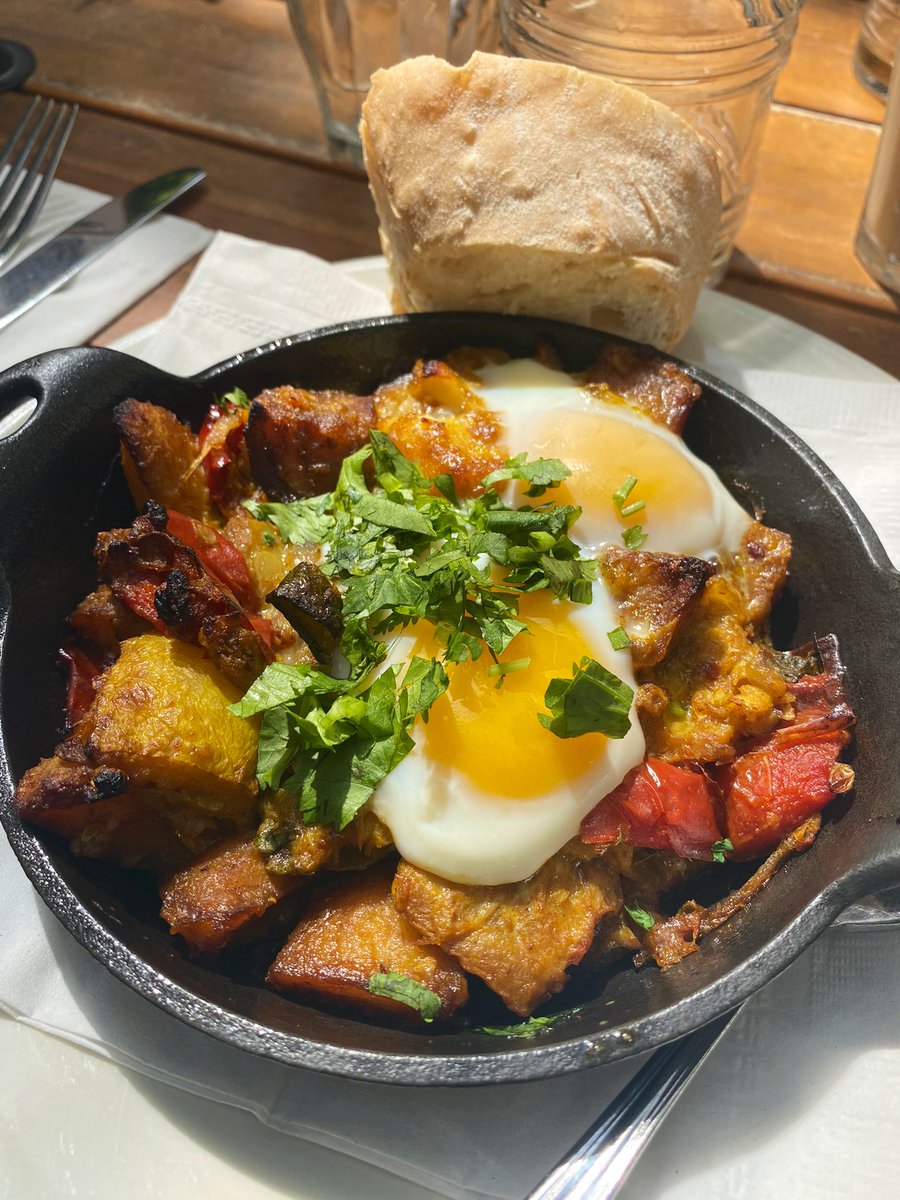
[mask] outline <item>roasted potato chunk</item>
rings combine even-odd
[[[744,535],[740,551],[730,563],[733,578],[744,599],[746,621],[757,627],[765,621],[787,578],[792,548],[790,536],[754,521]]]
[[[632,658],[636,669],[653,666],[664,659],[673,640],[699,601],[707,581],[716,571],[712,564],[689,556],[626,550],[611,546],[602,562],[603,574],[617,603],[623,626],[632,643]]]
[[[79,636],[95,644],[106,654],[117,655],[121,641],[151,631],[151,626],[138,616],[115,596],[108,585],[102,583],[97,589],[82,600],[68,619],[68,623]]]
[[[384,856],[393,846],[390,831],[367,806],[360,810],[347,827],[339,833],[329,826],[304,824],[300,818],[296,799],[283,790],[265,794],[262,805],[263,819],[257,834],[256,843],[265,855],[267,869],[272,873],[309,875],[321,869],[338,870],[357,870]]]
[[[724,576],[716,576],[707,584],[699,604],[664,662],[646,672],[641,682],[655,685],[669,698],[665,708],[641,708],[648,755],[672,762],[726,763],[733,760],[740,739],[766,735],[789,709],[791,699],[788,687],[763,646],[751,642],[744,625],[744,598]]]
[[[235,943],[255,940],[263,931],[263,923],[286,896],[296,893],[303,881],[300,876],[276,876],[266,871],[264,859],[250,837],[236,836],[216,845],[199,859],[165,879],[159,888],[163,903],[161,913],[173,934],[179,934],[196,953],[214,954]]]
[[[332,890],[319,894],[268,971],[267,983],[279,991],[349,1006],[370,1015],[418,1024],[422,1020],[412,1007],[368,991],[368,983],[374,973],[397,973],[417,981],[441,998],[440,1020],[448,1018],[468,1000],[466,977],[457,962],[435,946],[423,945],[415,930],[397,911],[391,898],[392,863],[385,863],[347,879]]]
[[[336,391],[311,392],[300,388],[285,386],[262,392],[252,403],[245,434],[252,478],[275,502],[313,496],[333,490],[343,459],[366,443],[374,418],[373,399]]]
[[[497,886],[452,884],[402,861],[394,880],[393,895],[397,908],[413,924],[423,938],[453,955],[465,970],[482,978],[513,1012],[525,1017],[567,983],[566,969],[579,963],[591,944],[598,921],[622,905],[617,876],[599,858],[579,859],[561,851],[526,882]]]
[[[628,406],[677,433],[681,432],[691,408],[701,394],[701,387],[675,364],[650,353],[642,353],[626,346],[610,344],[603,349],[596,362],[585,374],[586,382],[599,398],[608,402],[622,401]]]
[[[58,754],[42,761],[22,778],[14,800],[21,815],[38,826],[67,839],[74,854],[111,861],[125,867],[160,873],[184,864],[236,827],[227,805],[221,805],[214,794],[193,795],[158,787],[132,787],[124,773],[96,763],[69,761]]]
[[[170,410],[129,398],[116,407],[113,417],[121,440],[121,454],[124,472],[136,505],[140,510],[151,499],[201,521],[214,524],[221,519],[210,497],[201,465],[198,439],[187,426],[182,424]]]

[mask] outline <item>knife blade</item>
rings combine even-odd
[[[161,210],[206,177],[205,171],[191,167],[172,171],[140,185],[121,196],[115,198],[65,229],[0,276],[0,330],[4,329]]]

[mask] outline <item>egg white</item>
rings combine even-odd
[[[625,446],[622,472],[638,478],[630,503],[656,490],[657,501],[624,521],[613,505],[612,494],[622,480],[596,488],[589,504],[579,494],[576,475],[570,498],[584,510],[569,534],[589,556],[599,556],[607,545],[622,545],[621,531],[629,523],[640,524],[648,537],[641,548],[710,558],[736,552],[750,520],[708,466],[691,454],[676,435],[619,405],[604,403],[569,376],[529,360],[517,360],[481,369],[478,393],[503,424],[503,441],[511,456],[527,450],[529,457],[557,457],[579,470],[587,492],[599,446]],[[453,882],[488,886],[526,880],[578,832],[582,819],[644,759],[645,743],[635,705],[631,705],[631,726],[624,739],[607,739],[602,758],[581,776],[561,780],[538,796],[510,797],[484,791],[462,772],[430,758],[418,727],[412,732],[418,744],[379,787],[373,799],[374,810],[390,829],[403,859]],[[602,579],[593,584],[591,605],[565,604],[570,622],[578,628],[590,655],[637,692],[630,651],[613,651],[607,634],[620,624],[617,609]],[[538,701],[532,727],[521,729],[514,744],[496,746],[497,756],[527,756],[536,736],[551,736],[537,722]],[[650,449],[648,457],[667,478],[651,479],[647,461],[630,463],[626,449],[634,441]],[[405,633],[393,645],[389,662],[402,662],[414,653],[415,635]],[[528,656],[528,636],[516,638],[504,657]],[[577,464],[553,447],[565,442]],[[513,484],[508,503],[517,503]],[[545,498],[561,500],[552,489]]]

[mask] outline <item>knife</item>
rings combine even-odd
[[[0,276],[0,330],[5,328],[65,283],[124,237],[205,178],[205,171],[195,168],[181,168],[149,181],[110,201],[61,232]]]

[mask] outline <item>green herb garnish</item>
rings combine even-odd
[[[641,907],[636,905],[630,905],[626,903],[624,906],[625,911],[628,915],[637,925],[646,930],[651,929],[655,924],[655,918],[647,911]]]
[[[630,550],[637,550],[647,539],[647,535],[640,525],[633,525],[622,531],[622,539],[626,547]]]
[[[578,1013],[582,1005],[562,1012],[545,1016],[531,1017],[522,1022],[504,1026],[483,1026],[474,1028],[473,1032],[499,1037],[533,1039],[562,1020]]]
[[[637,477],[633,475],[628,475],[612,497],[612,501],[617,511],[621,512],[626,501],[631,492],[637,484]]]
[[[231,710],[241,717],[261,716],[257,778],[262,788],[282,788],[296,797],[302,820],[344,828],[380,782],[412,748],[411,727],[448,685],[443,664],[479,658],[486,649],[494,661],[488,671],[501,685],[506,674],[528,666],[525,657],[499,661],[514,639],[527,633],[527,623],[518,615],[521,594],[543,588],[576,602],[590,603],[597,562],[583,557],[568,534],[581,509],[547,502],[510,509],[492,485],[491,479],[521,478],[541,491],[565,478],[569,470],[555,459],[528,461],[521,455],[485,481],[484,495],[461,503],[449,475],[431,481],[383,432],[372,430],[369,444],[344,459],[333,493],[288,504],[245,502],[253,517],[271,522],[288,543],[320,545],[322,570],[334,580],[341,595],[343,631],[333,675],[315,666],[272,664]],[[627,729],[632,690],[587,658],[571,681],[553,680],[547,692],[550,716],[540,718],[561,737],[597,730],[619,738]],[[392,667],[373,677],[388,648],[383,638],[421,620],[432,624],[441,659],[413,659],[407,668]]]
[[[616,739],[623,738],[631,726],[629,712],[634,696],[633,689],[592,658],[584,657],[579,665],[573,667],[573,678],[566,680],[557,678],[550,680],[544,699],[550,714],[538,713],[538,719],[542,725],[561,738],[577,737],[594,731]]]
[[[610,631],[607,634],[613,650],[621,650],[631,647],[633,643],[628,634],[622,627],[618,627]]]
[[[217,402],[220,407],[226,406],[249,409],[250,405],[250,400],[247,394],[240,388],[234,388],[233,390],[223,395],[221,399]]]
[[[399,973],[375,973],[370,976],[367,986],[370,993],[398,1001],[417,1011],[426,1023],[431,1023],[440,1012],[441,1000],[439,996],[419,982]]]
[[[526,494],[530,497],[539,497],[550,487],[558,486],[563,480],[571,475],[571,470],[558,459],[539,459],[527,462],[527,456],[524,452],[507,462],[505,467],[494,471],[483,481],[483,487],[491,487],[498,482],[514,479],[527,482],[531,485]]]
[[[726,862],[725,857],[726,853],[734,850],[734,847],[730,839],[726,838],[713,843],[710,848],[713,862]]]

